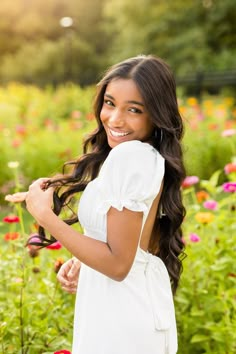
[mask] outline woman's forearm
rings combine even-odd
[[[123,265],[119,262],[119,258],[114,254],[108,244],[106,243],[81,234],[63,221],[50,210],[45,213],[46,214],[41,220],[37,220],[41,226],[42,226],[59,241],[61,242],[63,246],[83,263],[115,280],[122,281],[124,277],[123,270]]]

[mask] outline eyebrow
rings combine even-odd
[[[144,107],[144,104],[140,102],[133,100],[130,100],[126,101],[126,103],[138,105]],[[115,101],[115,98],[109,94],[105,93],[104,96],[105,97],[109,98]]]

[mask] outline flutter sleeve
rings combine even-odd
[[[98,179],[101,198],[99,209],[99,212],[106,214],[111,207],[118,209],[120,211],[124,208],[134,211],[147,212],[151,202],[154,200],[160,189],[164,174],[164,160],[157,150],[149,144],[134,140],[135,141],[123,142],[112,149],[104,163],[100,171]]]

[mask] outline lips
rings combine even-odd
[[[128,135],[130,133],[128,132],[118,132],[113,130],[109,128],[109,130],[110,134],[114,137],[123,137]]]

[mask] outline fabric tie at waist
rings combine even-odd
[[[172,294],[169,276],[166,268],[164,264],[161,259],[151,254],[147,253],[147,261],[145,273],[146,273],[147,289],[150,299],[154,320],[156,330],[168,330],[171,325],[171,321],[173,321],[174,311],[174,307]]]

